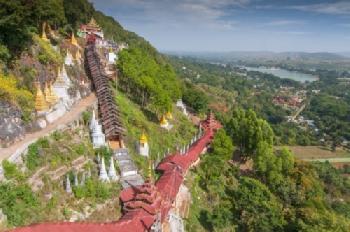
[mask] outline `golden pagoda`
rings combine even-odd
[[[49,84],[49,87],[50,99],[52,99],[53,104],[57,103],[58,101],[58,97],[55,93],[53,89],[52,84]]]
[[[71,44],[77,46],[79,46],[77,41],[74,35],[74,32],[72,32],[71,40]]]
[[[44,41],[49,41],[49,39],[47,37],[45,29],[46,31],[46,22],[44,22],[42,26],[42,32],[41,39],[46,40]]]
[[[52,95],[50,89],[47,84],[45,84],[45,88],[44,92],[46,101],[48,102],[50,106],[54,105],[57,101],[57,97],[56,95]]]
[[[37,83],[36,86],[37,90],[35,100],[35,110],[38,111],[47,111],[49,108],[45,99],[39,83]]]
[[[170,111],[169,110],[166,114],[166,118],[169,119],[173,119],[173,117]]]
[[[165,116],[164,115],[161,117],[160,124],[162,127],[167,127],[168,126],[168,122]]]
[[[82,57],[80,52],[79,49],[78,49],[75,55],[75,59],[77,60],[81,60]]]
[[[66,84],[61,71],[60,66],[59,68],[58,66],[57,77],[55,81],[55,85],[57,84],[64,85]]]
[[[148,139],[144,132],[143,132],[140,138],[140,144],[146,144],[148,141]]]

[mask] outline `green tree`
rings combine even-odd
[[[253,110],[244,111],[241,109],[234,110],[232,118],[229,121],[226,126],[226,130],[240,150],[241,156],[246,159],[254,157],[256,153],[258,144],[264,141],[269,146],[273,146],[273,132],[271,128],[268,123],[264,120],[258,118]]]
[[[283,231],[283,226],[286,224],[283,217],[282,206],[273,195],[266,186],[261,183],[257,180],[250,178],[246,177],[242,177],[239,182],[239,187],[234,194],[235,199],[234,206],[235,217],[237,221],[239,231],[258,231],[262,232],[279,231]]]

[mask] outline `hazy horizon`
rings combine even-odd
[[[144,37],[158,49],[164,51],[209,52],[239,51],[304,52],[321,52],[340,53],[350,51],[347,43],[350,38],[350,1],[300,0],[288,0],[284,1],[274,0],[180,0],[176,1],[166,0],[92,0],[96,8],[113,17],[127,29]]]

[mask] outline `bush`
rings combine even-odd
[[[27,90],[18,87],[18,83],[16,77],[15,77],[11,75],[7,75],[3,74],[0,70],[0,100],[4,100],[9,102],[17,106],[21,109],[22,113],[22,117],[25,121],[29,121],[31,113],[34,109],[34,97],[32,93]]]

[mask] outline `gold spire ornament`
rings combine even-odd
[[[41,39],[46,40],[44,41],[49,41],[49,39],[47,37],[45,29],[46,31],[46,23],[45,21],[42,25],[42,32]]]
[[[173,119],[173,117],[170,111],[169,110],[166,114],[166,118],[169,119]]]
[[[82,57],[80,52],[79,49],[78,49],[75,55],[75,59],[77,60],[81,60]]]
[[[147,143],[148,141],[148,139],[144,132],[143,132],[140,138],[140,143],[143,144]]]
[[[165,116],[164,115],[161,117],[160,124],[162,126],[167,126],[168,124],[168,122]]]
[[[79,46],[74,34],[74,32],[72,32],[71,39],[71,44],[75,46]]]
[[[36,90],[35,105],[35,110],[39,112],[40,111],[47,111],[49,108],[45,99],[39,83],[37,83],[36,86],[37,92]]]

